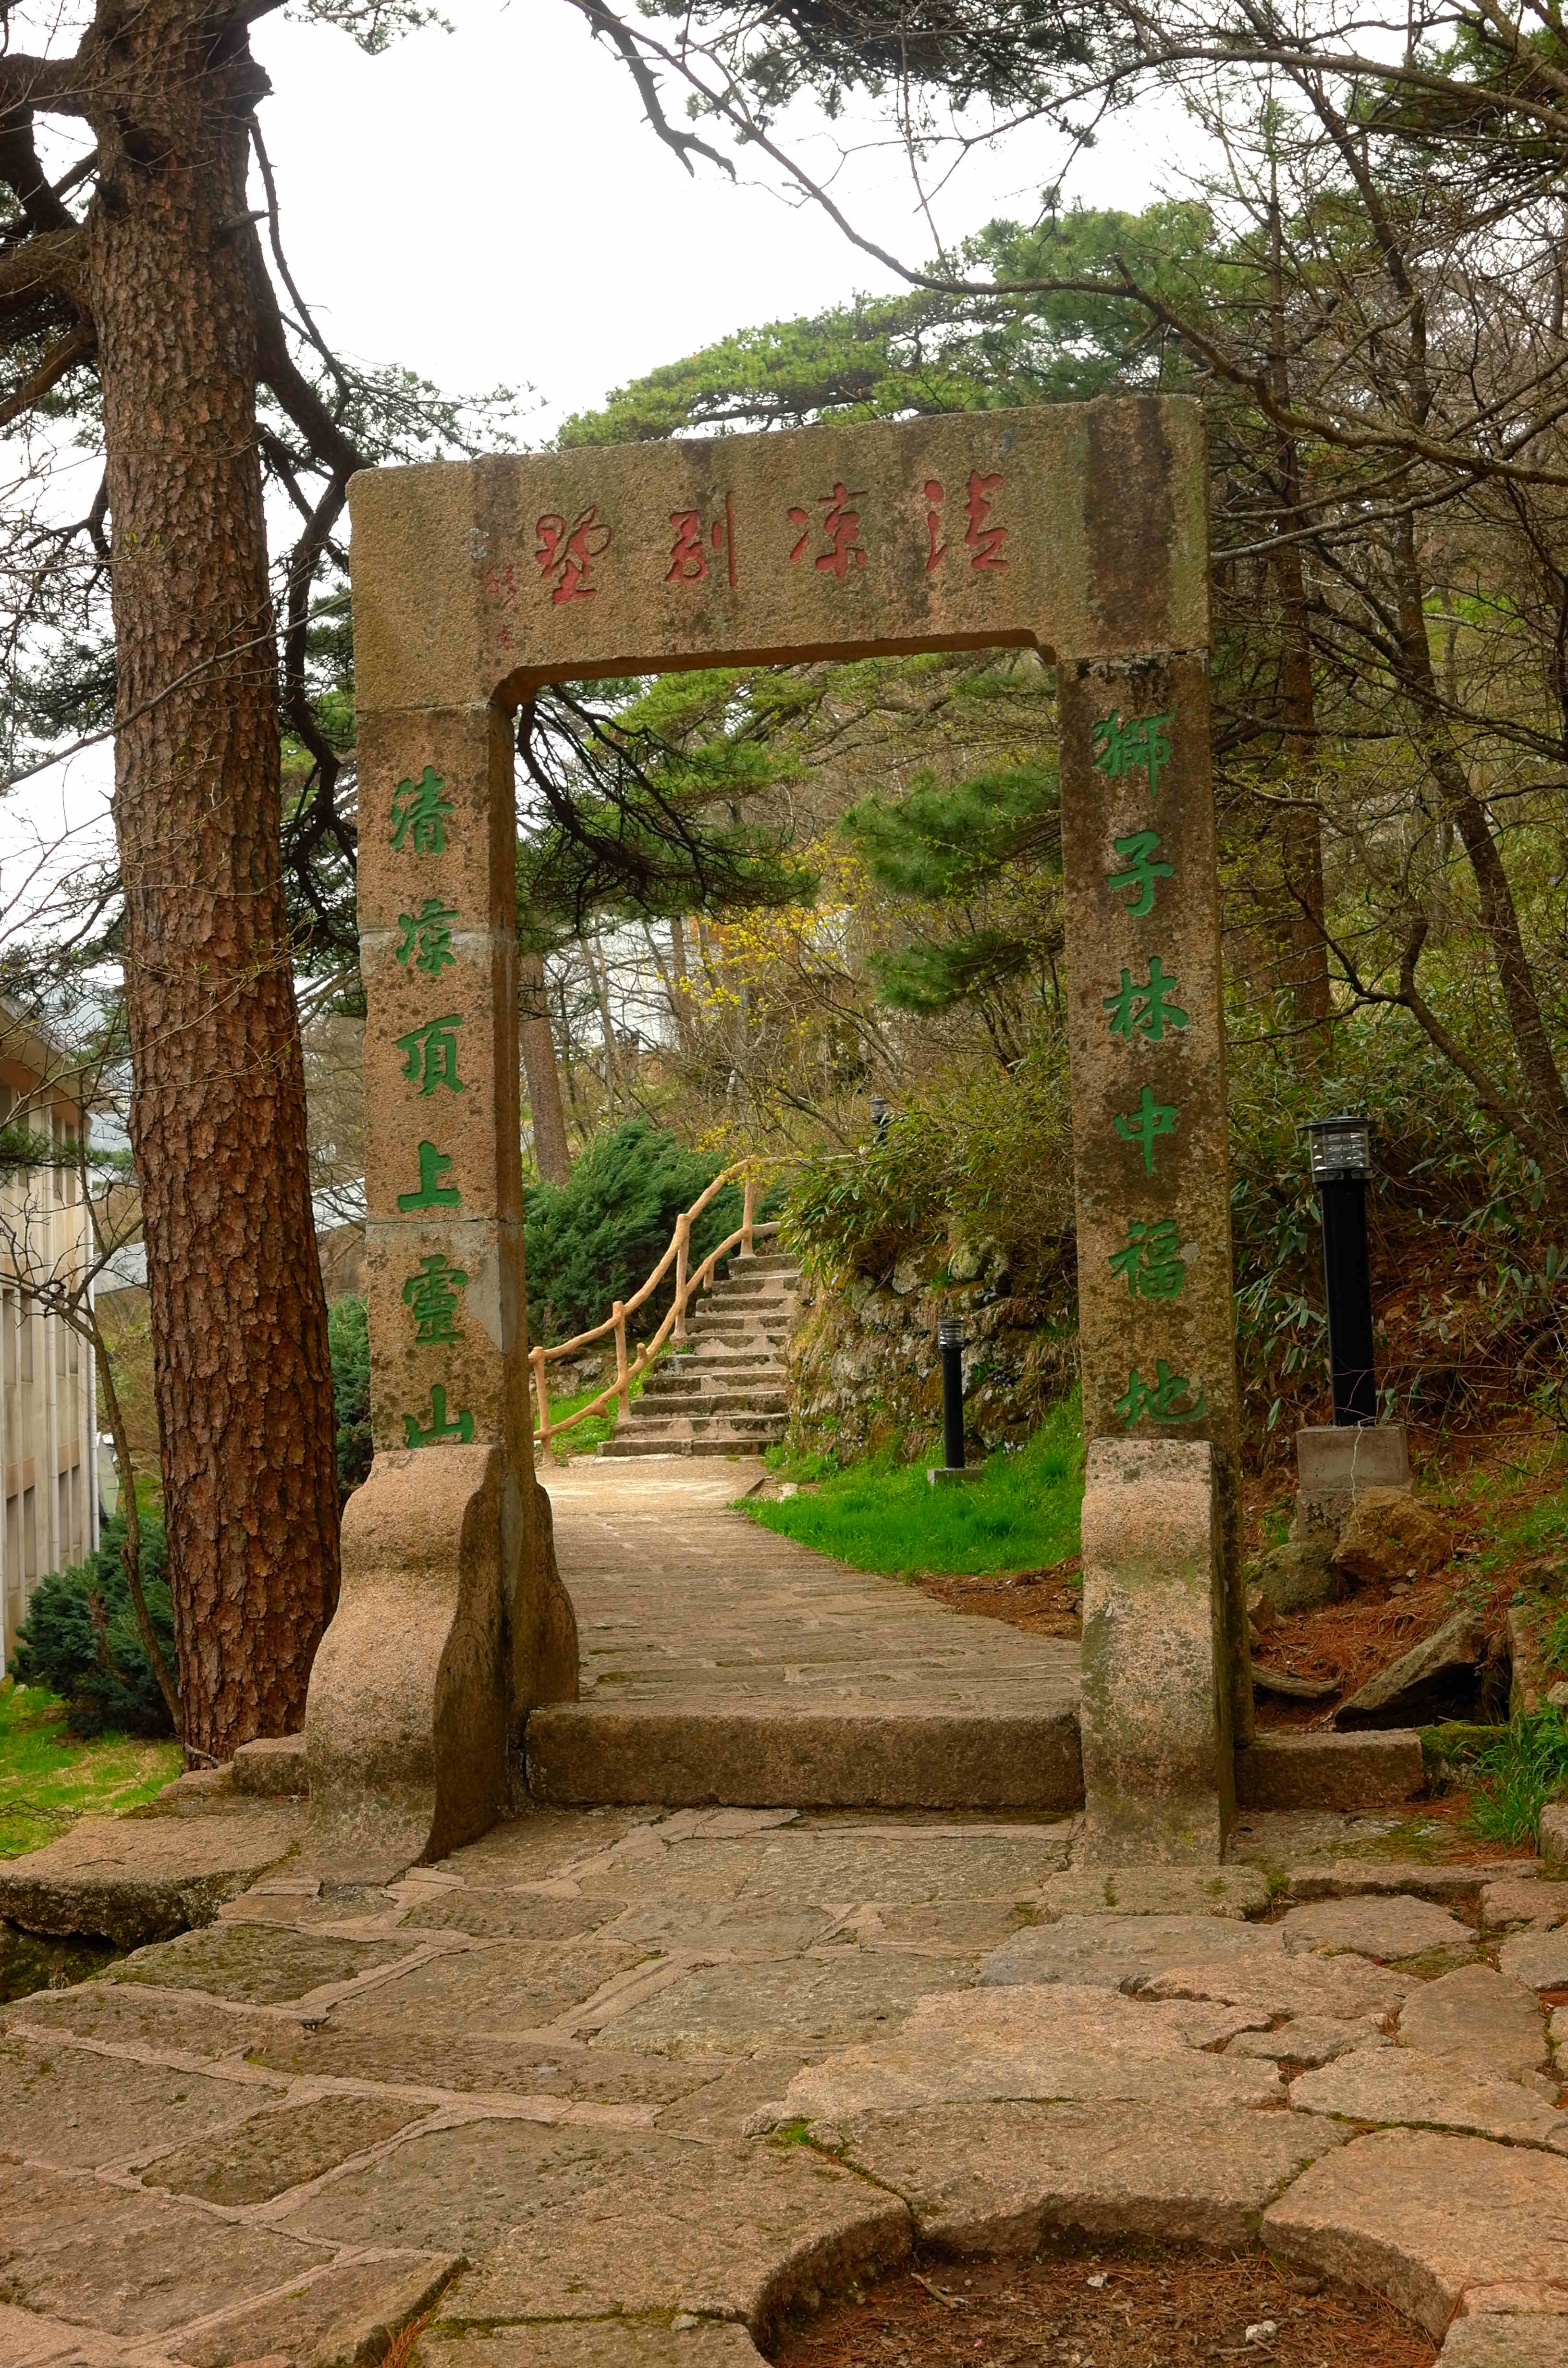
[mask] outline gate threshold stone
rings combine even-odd
[[[528,1786],[537,1800],[557,1805],[660,1804],[666,1806],[842,1807],[1071,1810],[1083,1804],[1084,1792],[1077,1715],[1073,1706],[1028,1712],[851,1708],[799,1710],[770,1704],[725,1708],[588,1704],[548,1706],[529,1718],[526,1739]]]
[[[230,1800],[191,1810],[173,1806],[154,1812],[84,1818],[55,1841],[0,1867],[0,1918],[31,1933],[106,1939],[120,1948],[137,1948],[212,1921],[224,1903],[236,1897],[296,1846],[302,1825],[303,1809]]]

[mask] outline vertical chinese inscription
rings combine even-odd
[[[1244,1623],[1239,1587],[1239,1494],[1218,886],[1209,757],[1206,671],[1201,656],[1082,664],[1060,668],[1063,849],[1066,878],[1084,1403],[1086,1438],[1209,1441],[1214,1452],[1224,1570],[1230,1706],[1238,1740],[1251,1734]]]
[[[438,895],[420,893],[423,864],[446,854],[455,811],[443,777],[427,764],[419,779],[399,781],[390,807],[389,846],[412,876],[406,905],[400,911],[392,958],[409,974],[422,976],[438,989],[445,970],[458,968],[451,933],[460,917],[458,907]],[[461,1297],[470,1277],[442,1251],[427,1252],[403,1283],[401,1294],[415,1349],[439,1349],[459,1343]],[[400,1075],[406,1096],[418,1101],[439,1093],[461,1095],[467,1090],[459,1070],[459,1038],[465,1015],[449,1009],[425,1019],[392,1041],[401,1057]],[[453,1156],[415,1131],[409,1164],[417,1167],[418,1185],[394,1195],[400,1215],[460,1210],[461,1190],[442,1180],[453,1167]],[[449,1412],[447,1378],[431,1381],[427,1406],[402,1414],[404,1440],[409,1449],[472,1440],[475,1426],[472,1409],[461,1406]]]

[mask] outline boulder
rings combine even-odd
[[[1530,1611],[1517,1603],[1508,1608],[1506,1624],[1511,1675],[1508,1713],[1511,1719],[1529,1715],[1540,1708],[1550,1679],[1542,1662],[1539,1624]]]
[[[1568,1803],[1551,1804],[1543,1809],[1540,1819],[1539,1835],[1540,1857],[1550,1868],[1558,1869],[1568,1867]]]
[[[1481,1687],[1481,1673],[1488,1656],[1489,1644],[1484,1622],[1478,1613],[1464,1610],[1387,1667],[1340,1706],[1334,1718],[1337,1728],[1405,1727],[1474,1715]]]
[[[1334,1564],[1343,1575],[1358,1584],[1422,1578],[1442,1566],[1451,1556],[1454,1543],[1449,1527],[1404,1489],[1374,1486],[1356,1497],[1334,1553]]]
[[[1256,1560],[1249,1574],[1250,1581],[1260,1588],[1265,1602],[1280,1617],[1311,1609],[1338,1599],[1343,1591],[1343,1581],[1334,1564],[1335,1541],[1331,1533],[1322,1530],[1267,1550]]]

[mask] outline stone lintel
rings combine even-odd
[[[683,668],[1023,643],[1063,655],[1117,655],[1208,647],[1207,485],[1200,405],[1187,397],[1136,397],[890,423],[828,424],[790,432],[376,469],[351,481],[357,693],[360,712],[513,701],[540,682]]]

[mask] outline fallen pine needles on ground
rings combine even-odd
[[[954,2260],[933,2256],[786,2331],[769,2352],[778,2368],[1202,2368],[1224,2359],[1267,2368],[1433,2368],[1435,2344],[1388,2305],[1367,2294],[1323,2288],[1315,2279],[1297,2277],[1259,2251],[1235,2254],[1084,2241],[1049,2247],[1033,2259]]]

